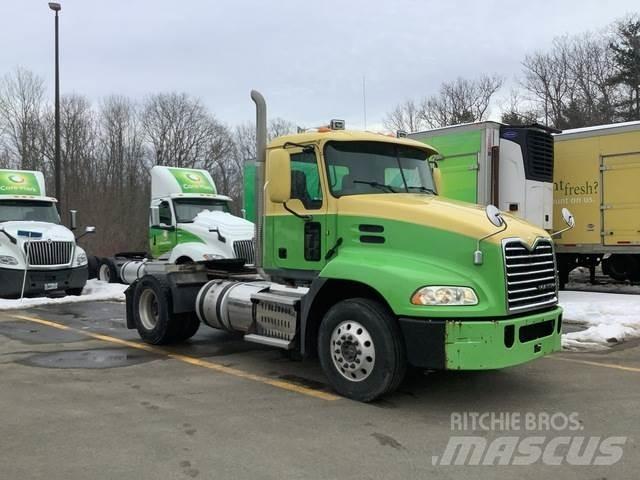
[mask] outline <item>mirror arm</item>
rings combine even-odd
[[[302,214],[297,213],[289,207],[288,206],[286,202],[283,202],[283,205],[284,209],[298,218],[302,219],[306,222],[310,221],[314,218],[310,215]]]
[[[480,249],[480,243],[485,240],[493,236],[503,232],[508,228],[507,222],[506,222],[503,217],[503,224],[501,229],[486,235],[477,240],[477,245],[476,250],[474,253],[474,265],[483,265],[483,253]]]
[[[552,237],[554,237],[563,233],[564,232],[569,230],[573,228],[573,226],[568,226],[558,231],[554,232],[549,235]]]

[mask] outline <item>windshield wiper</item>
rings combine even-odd
[[[430,193],[436,195],[437,195],[436,191],[430,188],[422,186],[407,186],[407,189],[417,189],[423,192]]]
[[[375,188],[385,189],[392,193],[397,193],[392,186],[386,184],[382,184],[374,181],[372,181],[352,180],[354,184],[365,184],[371,186]]]

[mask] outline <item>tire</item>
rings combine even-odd
[[[156,345],[175,343],[183,341],[194,335],[199,327],[199,320],[193,313],[177,314],[172,313],[171,289],[166,281],[152,276],[144,276],[136,285],[133,298],[133,315],[135,326],[140,336],[145,342]]]
[[[403,380],[406,370],[406,361],[405,348],[396,318],[379,302],[363,298],[342,300],[330,309],[321,322],[318,338],[318,350],[321,366],[331,385],[339,394],[358,401],[369,402],[385,394],[393,392]]]
[[[79,296],[82,294],[83,288],[71,288],[73,289],[69,289],[65,290],[65,294],[69,296]]]
[[[113,259],[107,257],[99,258],[99,264],[97,272],[97,279],[109,283],[119,283],[118,270]]]
[[[612,255],[612,256],[602,261],[602,267],[603,273],[618,281],[624,281],[628,278],[627,263],[626,265],[627,259],[625,255]]]
[[[88,255],[87,257],[88,265],[88,279],[92,279],[97,277],[98,270],[99,268],[100,262],[98,258],[92,255]]]

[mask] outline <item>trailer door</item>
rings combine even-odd
[[[438,163],[442,178],[439,194],[446,198],[473,203],[477,203],[479,156],[479,152],[472,152],[446,156]]]
[[[607,156],[603,156],[601,165],[602,175],[602,186],[603,238],[605,245],[615,245],[640,244],[640,152]]]

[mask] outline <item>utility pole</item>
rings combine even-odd
[[[55,178],[55,195],[59,202],[61,201],[61,180],[60,137],[60,96],[59,73],[59,12],[62,6],[58,3],[50,2],[48,7],[55,12],[55,122],[54,132],[55,140],[54,158]]]

